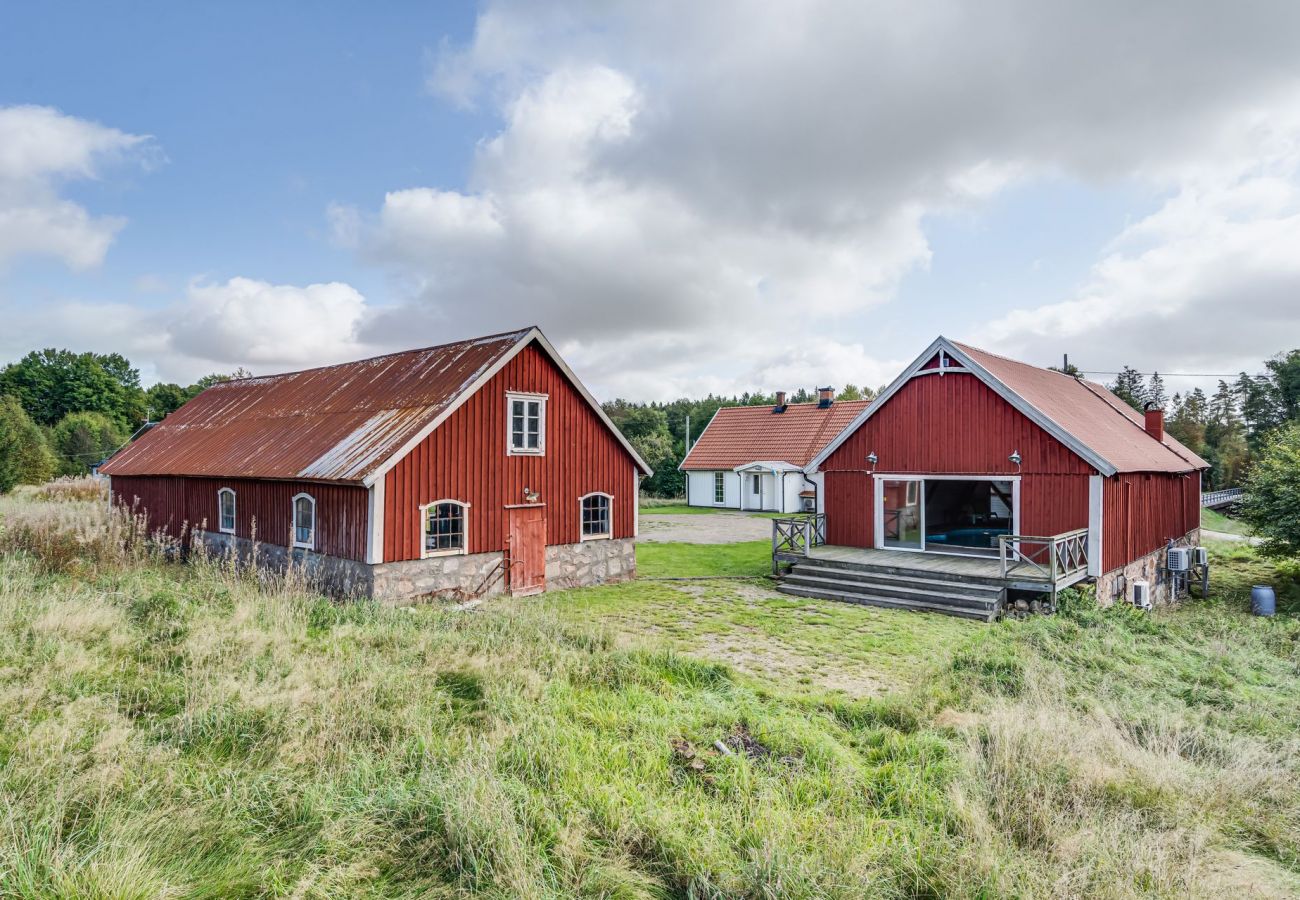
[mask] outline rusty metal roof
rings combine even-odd
[[[538,330],[528,329],[297,372],[229,381],[211,386],[113,457],[100,471],[109,475],[171,475],[362,482],[444,414],[527,339],[537,338],[550,349]]]
[[[820,408],[817,403],[788,404],[783,413],[775,413],[772,405],[725,407],[719,409],[679,467],[683,470],[707,470],[730,469],[759,461],[786,462],[800,469],[851,421],[869,405],[869,401],[837,401],[827,408]]]

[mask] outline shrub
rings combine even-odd
[[[52,429],[52,441],[60,460],[60,471],[66,475],[78,475],[87,473],[91,467],[110,455],[126,442],[127,437],[112,420],[99,413],[89,412],[74,412],[67,415]]]
[[[55,472],[55,459],[41,430],[30,418],[16,398],[7,395],[0,397],[0,494],[6,493],[17,484],[38,484],[48,480]]]
[[[1293,424],[1272,436],[1252,468],[1246,484],[1246,491],[1242,509],[1242,517],[1264,541],[1263,551],[1272,556],[1300,556],[1300,424]]]

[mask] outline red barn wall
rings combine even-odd
[[[1154,473],[1122,473],[1106,480],[1103,491],[1103,568],[1108,572],[1165,546],[1167,541],[1181,538],[1200,526],[1200,473],[1193,472],[1180,474]]]
[[[873,547],[873,487],[865,456],[873,450],[877,455],[876,472],[895,474],[1021,475],[1020,530],[1024,534],[1051,535],[1088,526],[1089,476],[1095,473],[1092,467],[969,373],[951,372],[914,377],[823,462],[827,540],[834,545]],[[1023,456],[1019,470],[1008,458],[1015,449]]]
[[[419,506],[441,499],[469,502],[468,553],[499,551],[504,545],[506,504],[524,503],[524,488],[537,491],[546,507],[548,545],[576,543],[580,538],[579,497],[598,490],[612,495],[613,537],[631,538],[635,531],[637,467],[630,455],[545,352],[532,345],[524,349],[385,476],[384,561],[419,559],[422,530]],[[510,391],[548,394],[545,456],[508,456],[505,394]]]
[[[368,491],[363,487],[305,482],[181,477],[113,476],[111,482],[114,502],[146,514],[150,531],[160,529],[173,537],[180,537],[183,527],[200,527],[212,533],[218,530],[218,490],[227,486],[236,491],[236,536],[275,545],[290,546],[292,497],[304,492],[314,497],[317,505],[316,552],[357,560],[365,560],[368,523]]]

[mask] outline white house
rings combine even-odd
[[[816,403],[787,404],[784,392],[778,392],[776,405],[724,407],[718,410],[679,467],[686,475],[687,503],[692,506],[791,513],[820,510],[820,475],[806,476],[802,469],[868,405],[870,401],[834,401],[832,389],[822,388]]]

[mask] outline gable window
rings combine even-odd
[[[465,554],[467,550],[467,512],[469,504],[453,500],[440,500],[423,507],[423,530],[422,557]]]
[[[541,455],[545,453],[546,407],[547,396],[542,394],[507,393],[508,455]]]
[[[721,504],[725,502],[725,476],[723,472],[714,472],[714,503]]]
[[[315,543],[316,511],[316,501],[311,495],[304,493],[295,496],[292,501],[293,521],[293,547],[297,548],[314,549]]]
[[[236,495],[234,490],[229,488],[223,488],[218,491],[219,507],[219,532],[233,534],[235,530],[236,512]]]
[[[586,540],[612,537],[611,518],[611,495],[597,492],[583,496],[581,500],[581,539]]]

